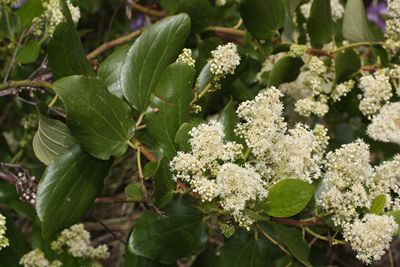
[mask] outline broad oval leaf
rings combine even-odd
[[[108,92],[106,87],[99,79],[80,76],[71,76],[54,82],[54,89],[64,103],[67,113],[67,121],[72,133],[80,144],[93,156],[102,159],[108,159],[112,156],[121,156],[127,149],[129,141],[134,130],[134,122],[131,116],[131,109],[128,104],[114,95]]]
[[[216,266],[221,267],[240,267],[244,266],[253,267],[266,266],[267,262],[271,262],[271,243],[261,236],[256,240],[254,236],[247,233],[240,232],[236,234],[227,241],[224,245],[220,252],[220,254],[217,258],[217,262]]]
[[[285,6],[283,0],[270,0],[266,1],[254,0],[244,0],[240,5],[240,13],[246,27],[251,34],[257,38],[262,39],[268,39],[272,37],[277,29],[279,29],[283,27],[285,20]]]
[[[147,109],[149,102],[150,95],[154,90],[163,72],[167,66],[174,62],[183,48],[186,39],[190,32],[190,20],[186,13],[166,18],[159,22],[153,25],[142,34],[136,41],[130,49],[125,59],[120,76],[122,89],[125,97],[132,106],[136,109],[143,112]]]
[[[175,142],[175,136],[182,123],[189,121],[190,109],[190,103],[194,96],[193,83],[195,72],[194,68],[184,63],[174,63],[167,68],[164,72],[151,99],[150,109],[146,116],[146,120],[147,130],[154,139],[165,157],[171,159],[176,153],[177,149],[177,145]]]
[[[241,141],[239,137],[235,134],[234,130],[236,125],[238,121],[238,118],[234,107],[233,100],[231,99],[221,112],[218,117],[218,121],[222,123],[224,127],[225,135],[225,139],[231,141],[235,141],[239,142]]]
[[[77,75],[96,76],[90,63],[87,59],[78,33],[72,20],[70,12],[64,0],[61,3],[64,16],[66,18],[66,22],[62,22],[57,28],[53,35],[53,37],[48,46],[48,55],[49,65],[53,73],[55,79],[57,79],[72,75]]]
[[[307,29],[308,29],[312,45],[316,47],[320,47],[325,44],[330,42],[334,33],[334,26],[332,18],[331,11],[330,1],[322,0],[313,0],[311,9],[310,16],[307,22]]]
[[[65,151],[69,149],[75,142],[75,141],[68,128],[65,124],[57,120],[50,119],[40,114],[39,121],[38,130],[35,134],[33,141],[33,149],[36,157],[46,165],[50,164],[54,159]]]
[[[124,256],[124,267],[158,267],[175,266],[173,265],[167,265],[158,263],[148,258],[136,255],[129,252],[129,249],[127,249]]]
[[[386,195],[379,195],[375,197],[371,205],[370,212],[375,214],[379,214],[383,212],[385,207],[386,201]]]
[[[114,51],[110,56],[101,63],[98,73],[99,79],[101,79],[107,87],[109,92],[119,97],[119,98],[123,98],[123,94],[119,78],[123,63],[129,49],[129,46],[122,46]]]
[[[42,236],[47,239],[50,238],[59,231],[75,223],[77,223],[103,189],[103,181],[109,170],[111,163],[110,161],[103,161],[93,158],[83,150],[79,145],[75,145],[69,150],[62,154],[47,167],[39,184],[37,193],[36,204],[36,208],[38,216],[41,222],[42,232]]]
[[[16,55],[16,62],[24,64],[31,63],[33,62],[39,57],[40,47],[39,43],[35,41],[29,41],[19,49]]]
[[[298,76],[300,73],[300,69],[304,64],[303,60],[299,58],[295,58],[287,56],[285,56],[276,62],[271,71],[269,74],[268,86],[278,86],[282,83],[289,82],[296,80]]]
[[[335,60],[335,70],[336,74],[335,79],[336,83],[340,83],[345,81],[349,79],[352,75],[356,74],[359,70],[361,66],[361,62],[360,58],[357,54],[353,49],[347,49],[341,53],[338,53]]]
[[[205,245],[208,239],[207,226],[203,221],[201,212],[187,203],[181,201],[177,201],[169,204],[164,210],[167,218],[159,218],[155,212],[150,210],[143,213],[135,223],[129,241],[129,248],[132,253],[141,256],[147,257],[160,263],[169,264],[175,263],[178,258],[189,256],[194,254]]]
[[[161,0],[160,3],[163,9],[167,11],[170,14],[187,13],[190,17],[192,23],[192,27],[193,31],[197,32],[202,30],[211,25],[215,19],[215,13],[213,8],[209,0]]]
[[[268,215],[275,217],[290,217],[297,214],[305,208],[313,196],[314,190],[312,185],[304,181],[297,179],[286,179],[279,182],[270,188],[268,196],[264,204],[263,203],[263,208]]]
[[[368,23],[368,20],[365,12],[365,8],[364,4],[362,0],[349,0],[346,4],[343,23],[342,30],[344,38],[349,41],[352,42],[375,41],[376,39]]]

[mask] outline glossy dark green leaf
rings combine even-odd
[[[79,143],[93,156],[102,159],[108,159],[112,156],[120,156],[125,153],[128,146],[127,143],[130,139],[134,129],[134,122],[131,116],[131,109],[128,104],[114,95],[108,92],[106,87],[99,79],[80,76],[72,76],[59,80],[54,83],[54,89],[65,105],[67,112],[67,123],[72,133]]]
[[[128,196],[130,200],[134,201],[139,202],[144,200],[144,198],[141,187],[140,183],[132,183],[134,184],[129,184],[129,185],[125,187],[124,191]]]
[[[332,18],[331,12],[330,1],[322,0],[313,0],[309,20],[308,18],[307,25],[308,33],[309,33],[312,45],[316,47],[320,47],[323,45],[332,41],[332,37],[334,33],[334,24]]]
[[[259,39],[268,39],[272,37],[277,29],[279,29],[283,27],[285,19],[285,6],[283,0],[270,0],[266,1],[254,0],[243,0],[240,5],[240,13],[247,29],[252,35]]]
[[[176,188],[175,183],[172,179],[172,175],[169,164],[168,160],[164,158],[160,162],[156,173],[153,178],[154,182],[154,191],[153,195],[155,203],[158,207],[163,208],[172,201],[173,197],[173,191]]]
[[[44,11],[44,9],[42,5],[42,0],[29,0],[20,8],[16,11],[16,13],[19,19],[21,24],[21,28],[24,29],[32,25],[32,23],[33,19],[40,16]]]
[[[295,258],[299,261],[305,266],[310,267],[312,266],[308,260],[309,254],[309,247],[307,243],[304,239],[301,231],[295,228],[289,227],[284,226],[280,224],[272,222],[269,222],[261,224],[262,229],[274,239],[286,248],[291,254]]]
[[[40,49],[40,45],[35,41],[30,41],[22,46],[18,51],[16,55],[16,62],[23,64],[31,63],[35,61],[39,56]]]
[[[190,109],[190,103],[194,96],[193,83],[195,72],[194,68],[184,63],[174,63],[167,68],[163,74],[151,99],[150,110],[145,117],[146,119],[147,130],[154,139],[165,157],[170,159],[176,154],[177,146],[174,140],[177,132],[182,123],[189,121]]]
[[[40,114],[39,121],[38,130],[35,134],[32,145],[36,157],[46,165],[50,164],[55,158],[70,148],[75,142],[75,141],[68,128],[65,124],[59,121],[47,118]]]
[[[237,137],[234,132],[235,127],[238,121],[238,118],[232,100],[230,100],[223,110],[222,110],[220,114],[219,113],[218,121],[222,123],[224,127],[225,135],[226,140],[233,141],[237,141]]]
[[[119,78],[123,64],[125,58],[129,49],[129,46],[122,46],[114,51],[109,57],[102,62],[99,68],[98,74],[99,78],[104,82],[107,87],[109,92],[119,97],[119,98],[123,98],[123,94]]]
[[[357,54],[353,49],[347,49],[341,53],[336,54],[335,65],[335,69],[336,75],[335,79],[336,83],[340,83],[346,81],[352,76],[358,72],[361,66],[361,62],[360,58]]]
[[[180,201],[176,201],[165,207],[164,211],[167,218],[158,218],[158,215],[153,211],[145,211],[135,223],[129,241],[129,249],[134,254],[150,258],[160,263],[169,264],[175,263],[178,258],[189,256],[194,254],[205,245],[208,239],[207,226],[203,221],[201,212],[187,203]]]
[[[383,212],[385,207],[386,201],[386,195],[379,195],[375,197],[372,203],[370,208],[370,212],[375,214],[379,214]]]
[[[124,267],[156,267],[175,266],[173,265],[167,265],[158,263],[148,258],[136,255],[132,253],[131,254],[127,248],[125,255],[124,256]]]
[[[96,76],[90,63],[87,59],[77,31],[71,17],[70,11],[64,2],[61,1],[63,13],[67,21],[59,25],[54,33],[53,37],[48,46],[48,55],[49,65],[54,75],[55,79],[73,75],[77,75]]]
[[[189,133],[192,128],[197,126],[201,123],[198,121],[191,121],[193,122],[184,123],[182,124],[177,132],[174,140],[176,144],[178,144],[180,148],[180,150],[189,151],[191,150],[191,147],[189,142],[190,136],[190,134]]]
[[[210,81],[214,78],[214,74],[211,73],[210,67],[211,67],[210,63],[206,63],[202,69],[201,70],[197,78],[196,83],[196,90],[200,92],[201,91],[205,88]]]
[[[102,161],[92,157],[84,151],[77,145],[76,145],[61,155],[48,166],[39,184],[37,193],[36,204],[36,210],[42,226],[42,235],[45,239],[50,238],[59,231],[78,222],[96,198],[101,192],[103,188],[103,181],[109,170],[111,163],[110,161]]]
[[[300,69],[304,64],[304,62],[299,58],[295,58],[287,56],[285,56],[276,62],[276,63],[273,67],[269,75],[268,86],[278,86],[282,83],[289,82],[296,80],[298,76],[300,73]]]
[[[215,13],[213,8],[209,0],[161,0],[160,3],[163,9],[169,14],[187,13],[191,19],[193,31],[197,32],[202,30],[211,25],[215,18]]]
[[[166,18],[150,27],[138,38],[129,51],[123,65],[120,78],[123,92],[128,101],[133,107],[142,112],[146,110],[149,103],[149,99],[166,67],[175,61],[178,55],[182,50],[186,39],[190,31],[190,20],[186,13]]]
[[[240,232],[235,234],[234,236],[227,240],[220,252],[220,254],[217,258],[217,262],[216,266],[221,267],[243,267],[241,266],[255,267],[264,266],[270,262],[271,262],[270,249],[271,251],[270,244],[266,239],[260,236],[257,240],[252,234]]]
[[[159,166],[159,162],[155,161],[150,161],[145,165],[143,169],[143,173],[145,178],[153,178],[154,176],[157,172]]]
[[[364,4],[362,0],[350,0],[352,1],[347,1],[345,9],[343,24],[342,33],[343,31],[343,37],[347,40],[352,42],[375,41],[376,39],[368,23],[367,16],[365,12],[365,8]]]
[[[297,179],[284,179],[276,184],[270,188],[268,196],[263,205],[264,211],[269,215],[275,217],[290,217],[298,213],[304,209],[313,196],[314,190],[312,185],[304,181]]]

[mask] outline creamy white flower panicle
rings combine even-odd
[[[343,235],[345,239],[357,253],[356,257],[365,263],[369,265],[372,261],[379,260],[389,248],[394,234],[397,230],[398,226],[393,217],[392,216],[384,215],[367,214],[362,220],[357,219],[353,224],[347,224],[344,228]]]
[[[60,0],[43,0],[42,3],[44,10],[43,14],[41,16],[34,19],[33,23],[37,23],[39,25],[35,29],[35,34],[40,35],[45,34],[51,37],[59,24],[64,21],[64,16],[61,10]],[[79,7],[73,6],[69,0],[66,0],[67,4],[72,16],[72,20],[76,23],[80,20],[80,11]]]
[[[219,45],[215,50],[211,52],[212,58],[209,60],[210,64],[210,69],[213,74],[217,76],[224,76],[228,74],[233,74],[236,68],[240,63],[240,56],[238,53],[236,44],[230,43],[224,45]]]
[[[56,241],[51,242],[51,248],[58,253],[61,253],[65,250],[74,257],[79,258],[102,259],[108,258],[110,256],[107,245],[101,245],[95,248],[90,244],[90,233],[84,229],[83,224],[77,224],[72,226],[68,229],[63,230],[61,234]]]
[[[357,208],[369,208],[371,203],[371,199],[368,194],[368,190],[372,184],[372,179],[373,169],[369,162],[370,157],[369,146],[360,139],[354,142],[343,146],[333,152],[329,152],[326,157],[325,172],[323,183],[323,189],[317,201],[326,211],[335,213],[332,218],[336,226],[343,226],[345,223],[350,222],[357,217]]]
[[[400,102],[393,102],[395,103],[390,103],[383,106],[378,114],[373,117],[370,125],[368,126],[367,131],[368,134],[372,139],[384,142],[389,142],[393,143],[400,144]]]
[[[373,182],[371,188],[371,198],[373,199],[379,195],[386,195],[386,201],[385,206],[387,210],[400,210],[400,155],[397,155],[391,160],[383,163],[375,167],[373,176],[372,177]]]
[[[342,97],[346,96],[354,87],[355,84],[353,80],[350,80],[343,83],[338,84],[333,90],[331,94],[331,97],[334,102],[336,102],[340,101]]]
[[[327,103],[327,98],[323,96],[319,97],[317,100],[312,96],[302,99],[298,100],[295,104],[295,111],[301,115],[307,117],[311,116],[311,114],[314,114],[319,117],[323,117],[329,110],[329,107]]]
[[[45,257],[44,253],[39,249],[36,249],[26,254],[20,259],[19,263],[25,267],[61,267],[63,263],[57,260],[53,261],[50,263]]]
[[[6,227],[6,219],[1,213],[0,216],[0,251],[4,248],[9,246],[9,241],[7,237],[5,236],[7,228]]]
[[[386,46],[394,52],[398,51],[397,50],[400,46],[400,1],[398,0],[389,0],[387,1],[388,5],[388,9],[390,18],[386,21],[386,32],[385,30],[386,43],[385,41]]]
[[[392,94],[392,88],[388,76],[386,76],[384,72],[378,72],[373,75],[366,75],[360,78],[360,82],[359,86],[362,91],[362,94],[359,106],[360,111],[366,116],[370,116],[375,114],[379,111],[383,104],[391,98]]]
[[[182,52],[178,57],[177,62],[181,62],[186,64],[192,67],[195,67],[195,61],[192,57],[192,53],[191,49],[185,48],[184,48]]]
[[[252,149],[252,153],[257,157],[265,159],[268,161],[274,159],[273,152],[274,146],[284,134],[286,130],[286,124],[282,115],[283,111],[283,106],[280,100],[282,95],[280,91],[274,87],[271,87],[258,94],[254,100],[241,103],[237,110],[238,117],[244,122],[237,125],[236,132],[240,136],[245,140],[247,145]]]

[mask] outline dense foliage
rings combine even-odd
[[[366,3],[361,0],[189,0],[132,1],[102,0],[0,0],[0,131],[0,266],[48,267],[71,266],[352,266],[360,265],[393,266],[400,264],[397,237],[400,233],[400,118],[400,0]]]

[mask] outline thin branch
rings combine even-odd
[[[317,218],[315,217],[308,220],[297,220],[285,218],[273,218],[270,220],[283,224],[297,226],[313,225],[320,224],[324,224]]]
[[[43,81],[23,80],[19,81],[9,81],[0,85],[0,91],[12,88],[24,87],[43,88],[53,90],[53,87],[51,83]]]
[[[128,4],[134,9],[138,11],[147,15],[153,16],[155,17],[159,17],[161,18],[166,16],[166,14],[164,11],[152,9],[146,6],[144,6],[136,2],[132,1],[128,1]]]
[[[209,27],[205,30],[212,31],[219,33],[223,33],[237,36],[242,37],[244,36],[246,32],[243,30],[238,29],[234,28],[225,27],[217,26],[213,26]]]
[[[127,35],[123,36],[111,41],[105,43],[100,46],[88,54],[87,57],[89,60],[93,60],[101,54],[117,46],[131,41],[140,35],[143,31],[142,29],[139,29]]]

